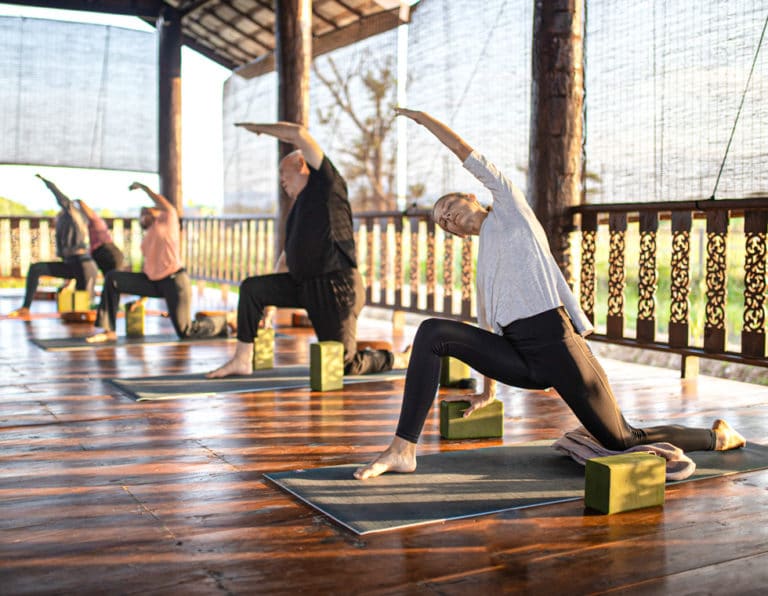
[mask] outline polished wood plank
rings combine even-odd
[[[403,381],[367,383],[324,394],[295,390],[136,403],[106,382],[111,377],[205,371],[223,360],[232,348],[226,344],[108,347],[79,352],[43,352],[28,339],[86,333],[87,326],[65,325],[52,316],[37,316],[28,321],[0,320],[0,481],[0,592],[4,594],[77,593],[231,594],[340,593],[361,594],[563,594],[618,593],[626,594],[759,593],[768,582],[768,530],[762,521],[768,502],[768,470],[667,487],[665,506],[610,516],[596,515],[577,501],[360,537],[354,536],[262,479],[263,472],[367,461],[389,442],[399,412]],[[753,441],[768,443],[768,390],[761,386],[705,377],[681,382],[676,371],[604,360],[604,364],[628,418],[637,423],[673,422],[705,425],[721,414]],[[555,438],[577,423],[556,394],[502,388],[499,395],[505,404],[505,435],[499,440],[444,442],[439,439],[437,411],[427,421],[420,454]],[[282,329],[291,336],[277,340],[276,360],[282,364],[305,362],[312,331]],[[361,337],[388,339],[400,348],[412,339],[413,327],[393,339],[388,322],[368,317],[361,323]],[[149,317],[151,331],[170,329],[167,319]],[[0,296],[0,312],[11,310],[16,302]],[[51,305],[34,303],[43,315]]]

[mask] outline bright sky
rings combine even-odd
[[[223,192],[222,143],[222,85],[231,72],[185,46],[182,50],[182,184],[185,205],[200,204],[221,208]],[[156,174],[68,168],[0,165],[0,196],[22,203],[32,210],[56,209],[55,199],[34,174],[38,173],[51,179],[70,197],[83,199],[96,209],[109,208],[115,210],[118,205],[123,209],[138,208],[147,203],[143,193],[127,191],[130,182],[138,180],[157,190],[159,183]],[[91,23],[148,31],[155,30],[136,17],[47,9],[0,4],[0,16],[16,16]]]

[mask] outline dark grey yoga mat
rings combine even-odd
[[[359,464],[264,474],[266,478],[342,525],[359,535],[413,526],[583,498],[584,480],[584,467],[554,450],[550,440],[527,444],[431,454],[419,458],[417,471],[412,474],[387,474],[365,481],[358,481],[351,476]],[[687,454],[697,463],[696,472],[683,482],[768,467],[768,446],[749,445],[743,449],[724,452],[696,452]]]
[[[34,344],[47,351],[71,351],[88,350],[106,347],[118,347],[134,345],[174,345],[180,343],[200,344],[205,343],[234,341],[235,338],[221,337],[213,337],[201,339],[180,339],[174,334],[159,334],[157,335],[146,335],[142,337],[131,337],[119,336],[116,342],[91,343],[85,342],[85,337],[71,337],[40,339],[35,338],[31,339]]]
[[[254,371],[251,376],[238,376],[215,379],[206,379],[203,373],[110,379],[111,383],[132,396],[138,401],[150,401],[209,396],[224,393],[240,393],[309,387],[309,366],[279,366],[272,369]],[[405,377],[405,370],[394,370],[386,372],[364,375],[344,377],[344,384],[367,382],[395,380]]]

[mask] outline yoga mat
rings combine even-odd
[[[205,343],[234,341],[235,337],[213,337],[201,339],[180,339],[174,334],[161,334],[159,335],[146,335],[142,337],[133,337],[119,336],[117,341],[100,343],[87,343],[84,337],[71,337],[40,339],[35,338],[31,339],[34,344],[47,351],[76,351],[107,347],[120,347],[134,345],[174,345],[180,343],[198,344]]]
[[[272,369],[254,371],[251,376],[236,376],[217,379],[206,379],[203,373],[110,379],[111,383],[132,396],[138,401],[150,401],[209,396],[224,393],[240,393],[309,387],[309,366],[279,366]],[[344,377],[344,384],[395,380],[405,377],[405,370],[394,370],[381,373]]]
[[[348,529],[360,535],[424,524],[471,517],[508,510],[582,499],[584,490],[584,467],[551,448],[552,441],[540,441],[528,444],[439,453],[419,457],[417,471],[411,474],[392,473],[364,481],[355,480],[351,475],[360,464],[347,465],[264,474],[266,478]],[[768,446],[749,445],[743,449],[721,452],[695,452],[687,454],[697,463],[696,472],[684,482],[768,467]]]

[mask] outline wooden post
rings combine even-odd
[[[727,210],[712,210],[707,212],[707,247],[706,280],[707,293],[706,314],[704,333],[704,350],[719,353],[725,350],[727,337],[725,323],[727,279],[726,258],[726,250],[727,234],[729,219]]]
[[[692,212],[682,212],[674,211],[671,218],[672,242],[672,253],[670,269],[671,281],[671,296],[669,330],[669,346],[677,348],[683,348],[688,346],[689,336],[690,251],[690,235],[692,220]]]
[[[275,33],[275,44],[276,68],[278,75],[278,120],[292,122],[306,126],[309,122],[309,79],[312,54],[311,24],[311,0],[274,0],[274,6],[276,22]],[[278,191],[278,227],[276,235],[276,254],[280,254],[284,246],[286,220],[292,201],[279,186]],[[278,159],[280,160],[296,148],[281,141],[278,146]]]
[[[749,357],[763,358],[765,354],[766,341],[765,326],[765,312],[764,307],[766,300],[765,296],[766,280],[766,229],[768,222],[768,213],[760,211],[748,211],[745,215],[744,229],[746,246],[744,267],[745,275],[744,308],[742,338],[742,354]]]
[[[583,73],[583,4],[581,0],[536,0],[534,10],[531,99],[531,121],[528,184],[529,199],[548,236],[551,250],[567,279],[571,279],[568,240],[569,225],[565,223],[566,208],[580,202],[581,194],[584,78]]]
[[[158,41],[159,110],[158,117],[158,166],[160,181],[160,193],[175,205],[180,216],[182,215],[181,163],[181,13],[169,6],[164,6],[157,21]]]

